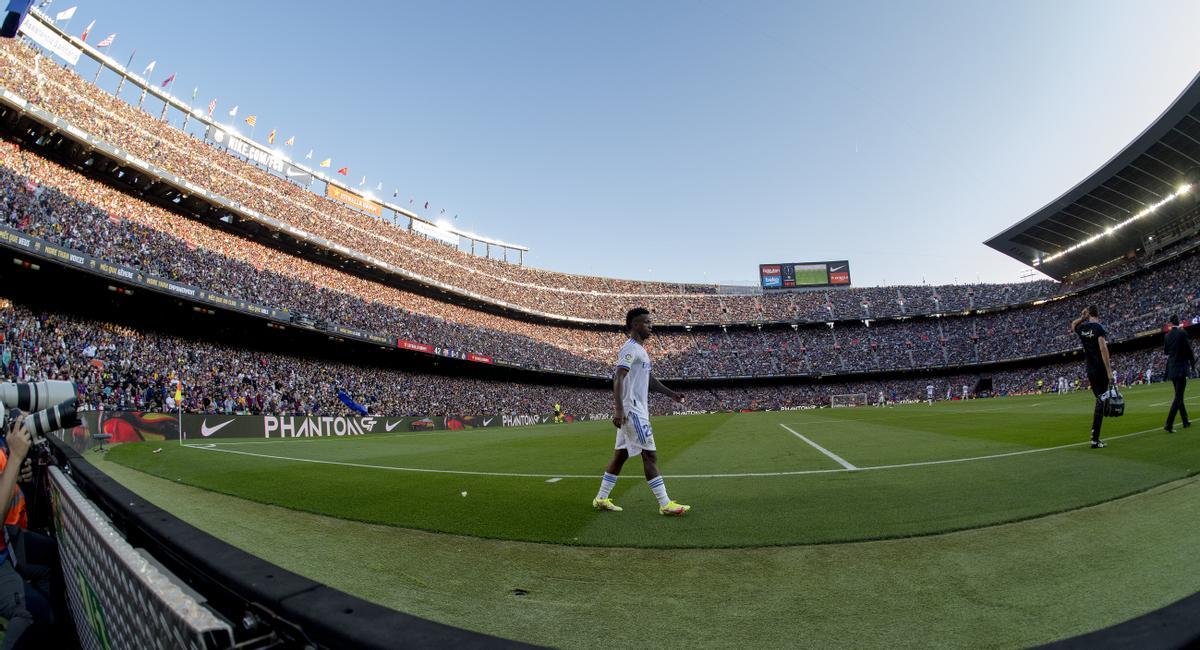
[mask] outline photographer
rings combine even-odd
[[[0,650],[18,647],[24,636],[27,644],[30,640],[26,634],[36,621],[52,624],[52,616],[48,619],[43,616],[50,611],[48,603],[35,590],[27,589],[25,582],[15,567],[14,549],[10,546],[7,533],[4,534],[3,547],[0,551],[0,616],[8,619],[7,630]],[[23,462],[30,449],[32,442],[23,418],[17,420],[5,440],[8,450],[8,454],[0,454],[0,463],[3,467],[0,477],[0,496],[10,503],[20,495],[17,485]],[[31,611],[37,610],[41,615],[36,620]]]

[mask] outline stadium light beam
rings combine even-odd
[[[1101,233],[1088,238],[1054,254],[1041,258],[1042,263],[1050,262],[1095,242],[1105,235],[1111,235],[1117,231],[1151,214],[1161,207],[1187,193],[1191,190],[1191,184],[1183,184],[1177,190],[1160,201],[1149,206],[1125,220],[1110,227]]]

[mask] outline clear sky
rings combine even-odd
[[[80,5],[69,26],[76,35],[94,18],[91,44],[115,32],[109,55],[139,71],[156,59],[155,82],[177,71],[176,95],[187,96],[198,86],[197,106],[218,99],[217,116],[237,103],[240,115],[257,114],[259,140],[273,127],[298,139],[294,151],[350,167],[350,177],[432,206],[426,216],[458,215],[458,227],[530,247],[527,264],[562,271],[654,280],[755,282],[759,262],[849,259],[855,285],[1016,280],[1024,267],[980,243],[1062,194],[1113,156],[1156,118],[1200,70],[1200,3],[1191,1],[817,2],[447,0],[423,2],[218,2],[54,0],[49,14]]]

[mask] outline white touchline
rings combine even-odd
[[[692,474],[664,475],[664,478],[679,479],[714,478],[737,478],[793,476],[905,468],[976,461],[1046,452],[1090,444],[1090,440],[1045,448],[1036,448],[982,456],[888,465],[856,467],[852,469],[832,469],[714,474]],[[493,472],[400,467],[300,458],[262,454],[216,447],[212,445],[197,445],[187,444],[185,448],[297,462],[407,472],[524,478],[567,478],[596,479],[596,474],[549,474]],[[1111,441],[1161,431],[1161,426],[1141,431],[1110,437],[1104,440]]]
[[[799,433],[784,424],[779,425],[797,437],[841,465],[848,470],[857,470],[858,468],[837,455],[833,453]]]

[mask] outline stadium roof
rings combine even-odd
[[[1142,248],[1146,238],[1181,216],[1191,213],[1200,194],[1200,78],[1198,74],[1168,109],[1123,150],[1087,178],[1027,218],[985,242],[989,246],[1060,280],[1073,274],[1108,262]]]

